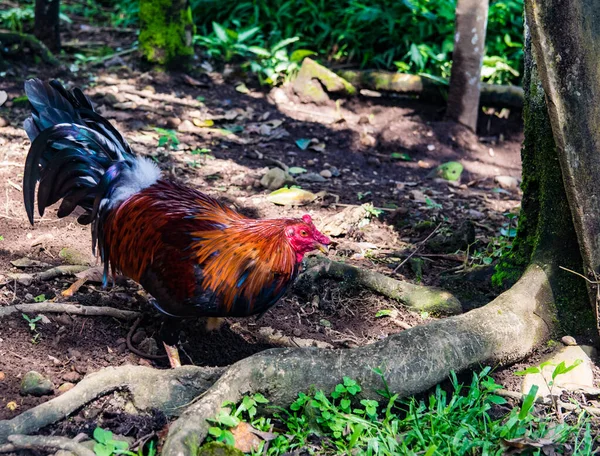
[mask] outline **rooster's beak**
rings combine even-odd
[[[329,247],[326,245],[319,243],[317,243],[316,248],[325,254],[328,254],[329,250]]]

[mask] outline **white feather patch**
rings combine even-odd
[[[123,172],[119,180],[119,183],[111,197],[110,203],[110,207],[114,207],[131,196],[152,185],[157,182],[161,175],[160,170],[154,162],[143,157],[136,157],[134,164],[131,168]]]

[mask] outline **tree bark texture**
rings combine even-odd
[[[458,0],[456,10],[455,38],[447,109],[446,114],[448,118],[464,125],[474,131],[476,130],[479,109],[481,70],[485,49],[485,43],[489,0]]]
[[[585,273],[593,278],[600,270],[600,69],[600,3],[594,0],[575,0],[568,2],[557,0],[544,1],[528,0],[526,4],[526,13],[533,40],[533,49],[538,65],[541,82],[547,95],[551,126],[558,153],[567,195],[583,261]],[[599,307],[594,293],[589,293],[598,319]]]
[[[192,40],[193,36],[193,27],[192,14],[187,0],[140,0],[140,27],[139,44],[142,56],[149,63],[174,67],[184,65],[193,54]]]
[[[511,252],[497,267],[492,280],[497,285],[505,286],[513,284],[529,264],[537,264],[547,270],[555,297],[555,303],[560,330],[565,333],[593,335],[594,318],[589,305],[584,281],[573,274],[559,268],[560,266],[582,272],[582,262],[566,190],[559,161],[559,152],[553,138],[544,89],[538,75],[538,66],[531,49],[534,41],[526,24],[525,35],[525,71],[523,81],[525,100],[523,113],[524,121],[524,141],[521,154],[523,173],[522,191],[523,195],[517,235]]]
[[[59,52],[61,47],[60,40],[59,18],[60,0],[36,0],[35,5],[35,11],[34,34],[51,52]]]

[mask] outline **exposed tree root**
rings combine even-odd
[[[206,419],[216,415],[224,401],[238,401],[246,394],[260,392],[266,395],[274,405],[287,406],[295,399],[299,391],[305,391],[310,387],[331,391],[344,375],[355,378],[362,384],[364,397],[377,398],[375,390],[382,387],[381,379],[372,371],[380,366],[392,391],[404,396],[421,392],[446,378],[451,370],[459,371],[480,363],[507,363],[522,359],[549,337],[554,319],[549,309],[553,309],[553,296],[546,271],[537,266],[531,266],[515,286],[484,307],[456,317],[452,317],[409,329],[375,344],[349,350],[297,349],[276,349],[265,351],[240,361],[229,368],[217,382],[196,402],[189,407],[172,425],[162,455],[167,456],[182,456],[190,453],[188,446],[193,440],[200,442],[205,438],[208,428]]]
[[[78,456],[95,456],[94,452],[74,440],[65,437],[49,436],[38,436],[12,435],[8,437],[9,444],[0,445],[0,453],[9,453],[21,450],[43,450],[47,451],[66,450]]]
[[[122,366],[114,368],[110,367],[87,376],[73,388],[60,396],[29,410],[10,420],[0,421],[0,444],[6,443],[15,434],[32,434],[46,426],[65,418],[75,411],[97,398],[117,390],[126,390],[131,393],[134,406],[140,411],[160,410],[168,416],[177,416],[196,398],[202,394],[217,380],[225,368],[213,368],[190,366],[167,370],[158,370],[141,366]]]
[[[141,315],[137,312],[118,309],[110,307],[90,306],[84,306],[77,304],[69,304],[57,302],[51,302],[46,301],[38,303],[20,304],[0,307],[0,318],[19,312],[28,313],[64,313],[72,315],[93,316],[106,316],[126,320],[131,320]]]
[[[12,45],[17,45],[20,47],[28,47],[39,56],[46,63],[52,65],[59,66],[60,62],[44,44],[32,35],[15,32],[0,32],[0,43],[3,47],[8,48]]]
[[[364,287],[390,298],[400,302],[409,308],[419,311],[425,311],[445,315],[458,314],[462,312],[462,307],[458,299],[448,292],[440,289],[413,284],[409,282],[400,281],[371,270],[361,269],[344,263],[332,261],[324,257],[316,256],[307,258],[307,269],[298,279],[295,285],[296,289],[304,291],[311,288],[319,278],[329,278],[344,281],[350,284]]]

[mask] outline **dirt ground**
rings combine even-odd
[[[21,62],[4,71],[0,86],[9,99],[0,110],[0,161],[0,306],[44,300],[61,300],[61,293],[76,280],[70,275],[24,285],[8,274],[38,272],[66,263],[61,252],[65,247],[78,252],[78,262],[92,266],[99,264],[92,254],[89,227],[78,226],[75,216],[59,220],[54,207],[30,226],[23,207],[21,186],[24,161],[30,144],[21,126],[29,111],[26,103],[20,102],[26,77],[58,77],[70,86],[81,86],[101,113],[120,130],[138,154],[153,157],[166,174],[212,195],[255,217],[289,217],[308,213],[336,241],[329,255],[406,280],[448,287],[459,295],[466,310],[482,304],[498,293],[489,284],[490,271],[476,251],[492,257],[494,241],[510,221],[505,214],[518,211],[521,190],[511,184],[520,178],[521,112],[490,110],[480,118],[477,135],[444,121],[443,103],[429,104],[412,98],[387,95],[335,100],[321,106],[300,103],[289,88],[263,89],[242,75],[223,76],[223,72],[160,73],[139,68],[134,57],[129,56],[73,73]],[[261,335],[261,328],[341,348],[368,344],[435,317],[406,310],[395,302],[363,290],[350,290],[327,280],[313,296],[293,291],[260,319],[227,319],[219,329],[208,332],[203,321],[189,320],[182,338],[183,362],[201,365],[226,365],[277,344]],[[45,314],[32,328],[21,314],[13,314],[0,324],[0,420],[10,418],[50,398],[19,395],[23,374],[35,369],[58,386],[79,381],[86,374],[108,366],[131,364],[166,366],[165,360],[147,360],[128,351],[126,340],[132,323],[108,317],[80,317],[57,314]],[[131,335],[131,342],[148,353],[163,354],[156,337],[161,320],[137,285],[128,281],[104,290],[99,283],[88,283],[67,301],[143,312],[143,321]],[[307,169],[296,181],[304,189],[326,195],[305,207],[276,206],[265,198],[270,193],[259,182],[269,168],[287,166]],[[97,411],[64,424],[73,435],[99,421],[110,424],[112,413],[98,402]],[[460,161],[465,169],[457,185],[434,178],[435,167],[449,161]],[[150,427],[160,427],[161,417],[153,417],[154,422],[130,425],[130,436],[139,437]],[[155,127],[176,131],[178,144],[158,145],[169,135]],[[382,210],[380,216],[366,216],[360,206],[367,202]],[[11,262],[26,257],[41,263],[17,269]],[[395,317],[375,317],[378,311],[396,309]],[[395,272],[399,264],[418,248],[418,253]],[[496,176],[513,177],[500,188]],[[408,160],[392,160],[392,153],[402,153]],[[420,243],[433,233],[438,242]],[[453,242],[445,242],[464,230],[466,234]],[[125,48],[132,38],[124,34],[122,44]],[[511,387],[513,375],[503,379]],[[250,90],[240,92],[242,81]],[[303,180],[308,175],[318,182]]]

